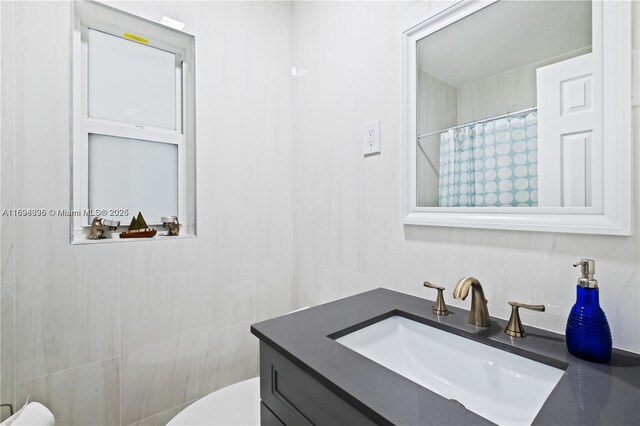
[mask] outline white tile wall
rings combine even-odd
[[[17,401],[20,406],[25,402],[28,396],[30,401],[39,401],[45,403],[55,416],[56,425],[94,425],[99,426],[119,424],[120,419],[119,398],[119,373],[120,363],[118,358],[112,358],[71,369],[58,372],[22,382],[16,384]]]
[[[0,87],[0,92],[2,96],[0,100],[0,116],[3,118],[14,119],[14,99],[15,72],[14,61],[3,59],[0,62],[0,74],[1,78]],[[0,13],[0,27],[2,28],[0,52],[2,53],[2,58],[13,58],[15,54],[15,1],[6,1],[2,6],[2,10]]]
[[[398,157],[401,118],[400,29],[430,7],[441,7],[439,2],[114,2],[109,4],[157,20],[166,15],[187,23],[186,30],[197,35],[198,239],[157,243],[143,242],[105,246],[69,246],[65,219],[2,220],[1,335],[2,402],[21,404],[28,393],[51,408],[60,424],[162,424],[198,397],[226,385],[258,374],[257,340],[248,333],[251,322],[380,286],[433,298],[420,284],[425,278],[450,288],[463,274],[476,274],[483,282],[494,314],[505,317],[507,299],[547,304],[548,312],[525,317],[525,322],[561,332],[574,292],[575,271],[569,264],[583,255],[598,258],[603,306],[608,313],[616,346],[639,352],[639,238],[598,237],[400,226],[398,211]],[[68,199],[68,124],[69,2],[0,2],[2,95],[0,115],[2,122],[0,207],[66,207]],[[382,119],[382,154],[364,159],[360,151],[362,122]],[[307,69],[306,75],[291,78],[291,65]],[[640,112],[634,111],[636,141]],[[451,305],[468,304],[447,299]]]
[[[201,335],[202,343],[204,347],[204,356],[198,363],[198,397],[202,397],[217,389],[225,387],[229,385],[258,375],[258,340],[251,335],[249,331],[251,322],[238,324]]]
[[[238,380],[257,376],[257,339],[248,332],[251,322],[293,309],[292,268],[291,40],[291,4],[284,2],[112,2],[108,4],[156,20],[168,16],[188,24],[185,29],[197,36],[198,223],[200,232],[197,238],[157,242],[145,241],[103,245],[68,246],[68,221],[63,218],[2,218],[1,249],[1,400],[20,406],[28,394],[53,410],[58,424],[164,424],[197,397]],[[0,2],[1,100],[1,208],[22,207],[64,208],[68,206],[69,146],[69,56],[70,2],[5,2]]]
[[[197,361],[202,355],[197,319],[197,273],[189,272],[120,282],[122,343],[121,358],[121,396],[122,424],[130,424],[162,412],[169,407],[175,407],[196,399],[197,385]]]
[[[118,266],[109,267],[109,260],[117,257],[118,247],[112,244],[99,246],[95,245],[78,250],[68,245],[67,222],[65,218],[18,218],[16,234],[16,324],[16,380],[20,382],[58,371],[117,356],[119,352]]]
[[[14,321],[15,317],[14,310],[15,296],[5,296],[0,299],[0,309],[2,317],[0,320],[1,325],[0,330],[0,341],[2,344],[0,348],[0,374],[1,378],[0,385],[0,394],[4,403],[12,404],[16,408],[15,397],[15,393],[14,342],[15,330]],[[7,408],[3,408],[3,418],[9,414]]]
[[[401,31],[417,20],[430,7],[441,7],[441,2],[293,2],[294,39],[293,62],[309,72],[293,82],[293,105],[294,281],[298,296],[304,304],[312,304],[382,286],[433,299],[435,295],[422,288],[422,281],[429,280],[447,287],[449,295],[457,280],[468,274],[481,279],[493,315],[508,318],[508,300],[546,304],[546,313],[525,314],[524,322],[563,334],[569,309],[575,301],[576,271],[571,264],[582,257],[595,257],[601,288],[601,301],[612,328],[614,346],[640,353],[640,315],[636,306],[640,296],[640,238],[637,231],[630,237],[582,236],[575,235],[401,226],[398,205],[398,156],[401,140]],[[361,145],[359,131],[363,122],[381,118],[382,155],[364,158],[356,152]],[[638,230],[638,172],[634,176],[634,219]],[[639,142],[640,112],[634,112],[634,139]],[[468,308],[468,302],[459,302],[448,295],[447,303]],[[635,18],[634,39],[637,45],[640,22]],[[635,164],[640,162],[636,149]]]
[[[122,281],[188,272],[197,271],[198,253],[198,239],[181,239],[172,241],[165,241],[161,244],[151,241],[129,242],[121,245],[119,252],[119,261],[120,273],[119,277]]]
[[[2,229],[0,233],[0,294],[3,296],[15,294],[15,255],[14,251],[15,229],[15,217],[11,216],[2,216],[0,219],[0,225]],[[0,169],[3,176],[13,176],[14,172],[14,120],[10,118],[0,118],[0,148],[1,152],[0,159]],[[0,207],[5,208],[15,205],[14,180],[4,179],[0,183]],[[2,90],[3,103],[4,101],[4,90]]]
[[[61,30],[70,28],[70,3],[62,3],[16,2],[15,11],[15,141],[15,163],[20,166],[15,168],[15,203],[19,207],[57,206],[64,207],[68,205],[69,193],[68,175],[69,85],[69,55],[70,45],[67,31]]]
[[[199,322],[202,327],[212,330],[255,319],[256,315],[256,294],[258,274],[257,263],[257,207],[216,207],[210,208],[202,207],[200,211],[203,224],[200,232],[201,246],[199,253]]]

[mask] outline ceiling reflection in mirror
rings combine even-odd
[[[593,128],[592,34],[591,1],[499,1],[420,40],[417,44],[417,111],[416,194],[418,207],[581,207],[592,205],[592,163],[601,160],[590,151]]]

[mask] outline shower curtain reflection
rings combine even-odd
[[[537,160],[537,115],[534,110],[523,117],[511,116],[449,128],[440,134],[440,170],[438,195],[440,207],[498,207],[503,206],[532,207],[538,205]]]

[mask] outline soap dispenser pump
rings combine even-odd
[[[598,281],[594,278],[595,268],[595,261],[591,259],[583,259],[573,265],[573,267],[581,266],[581,276],[578,280],[577,291],[577,299],[570,312],[566,328],[566,344],[569,352],[575,356],[589,361],[605,363],[610,360],[612,352],[612,339],[609,325],[604,312],[600,307]]]

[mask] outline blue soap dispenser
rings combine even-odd
[[[612,352],[612,339],[609,325],[604,312],[599,305],[599,294],[598,281],[594,279],[595,267],[595,261],[591,259],[583,259],[572,266],[581,266],[581,276],[578,280],[577,291],[577,299],[570,312],[566,328],[566,344],[569,352],[575,356],[589,361],[605,363],[610,360]]]

